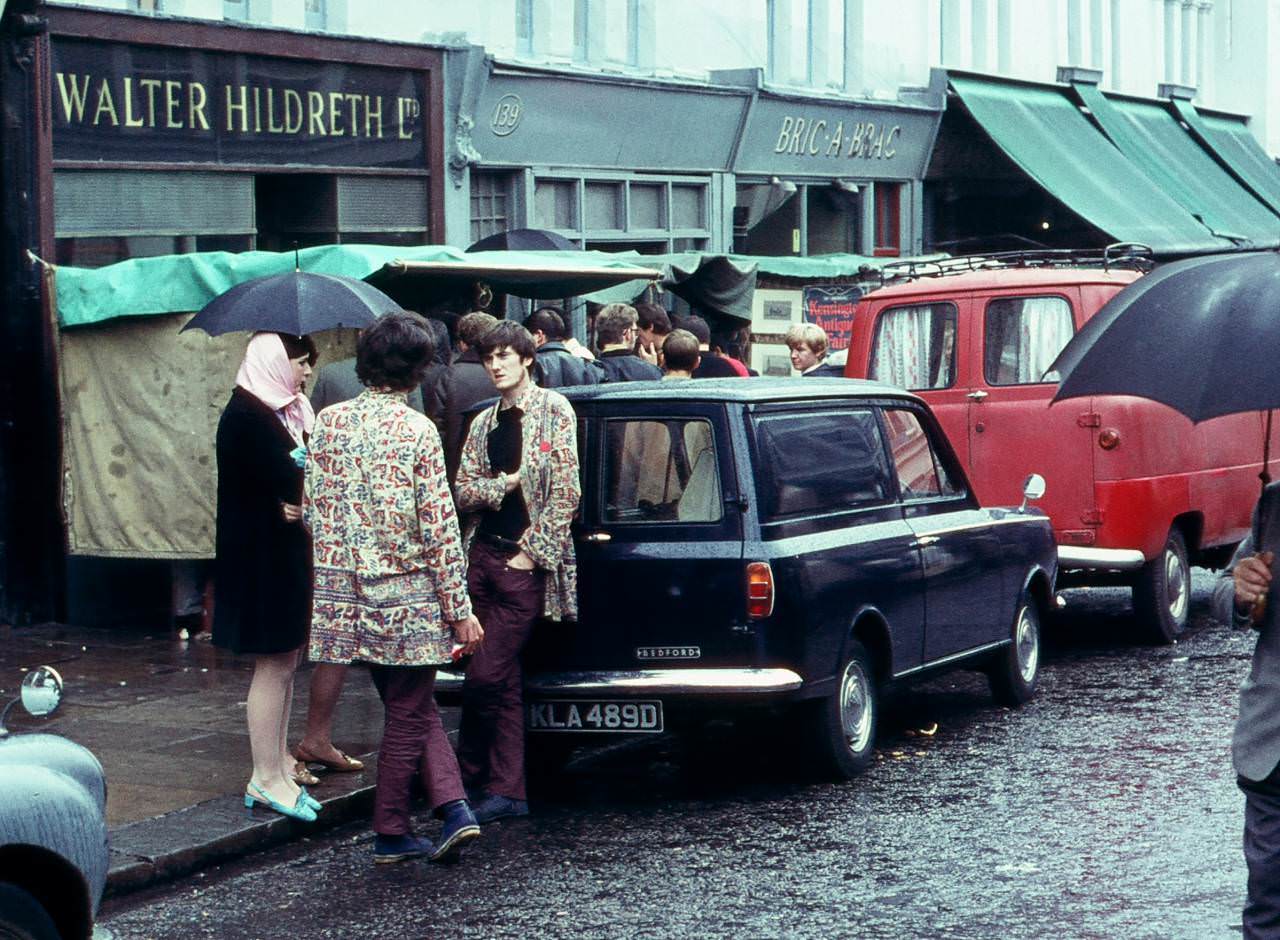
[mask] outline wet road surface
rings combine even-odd
[[[1243,805],[1230,767],[1229,736],[1254,640],[1212,621],[1206,612],[1211,575],[1197,569],[1191,628],[1175,647],[1148,648],[1135,639],[1123,590],[1068,592],[1069,611],[1048,637],[1039,694],[1018,711],[993,706],[984,678],[961,672],[911,688],[885,703],[876,766],[855,782],[807,783],[764,733],[726,727],[588,754],[555,779],[529,819],[491,824],[459,865],[440,867],[421,861],[374,867],[370,833],[362,826],[347,827],[160,888],[107,902],[99,919],[119,937],[672,937],[1213,938],[1238,936],[1245,873],[1239,847]],[[418,830],[431,835],[435,825],[421,813]]]

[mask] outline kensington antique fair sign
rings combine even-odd
[[[803,312],[805,321],[821,327],[827,335],[829,348],[833,350],[846,349],[850,346],[855,307],[862,294],[860,287],[849,285],[830,285],[826,286],[806,286],[803,291]]]
[[[426,169],[423,75],[407,70],[211,51],[181,47],[132,45],[54,36],[51,75],[54,159],[61,160],[121,162],[336,166]]]

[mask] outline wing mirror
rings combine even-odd
[[[1046,483],[1043,477],[1037,473],[1031,473],[1023,482],[1023,500],[1018,511],[1026,510],[1028,502],[1036,501],[1043,497],[1046,489]]]
[[[0,714],[0,738],[7,736],[9,732],[5,724],[9,711],[20,701],[27,712],[34,717],[42,717],[52,714],[59,706],[62,699],[63,681],[58,672],[51,666],[42,666],[29,672],[22,681],[19,696],[8,703]]]

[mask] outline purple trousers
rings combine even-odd
[[[458,761],[468,789],[518,800],[525,800],[523,681],[521,654],[542,607],[545,575],[539,570],[523,571],[509,567],[507,555],[479,540],[472,546],[467,584],[474,611],[484,630],[484,640],[468,665],[464,685],[458,753]]]
[[[433,808],[465,797],[456,757],[443,728],[433,695],[436,666],[397,666],[370,664],[370,673],[384,705],[384,728],[378,759],[378,773],[373,818],[373,830],[380,835],[401,835],[410,833],[411,788],[415,774],[420,776],[429,801]]]

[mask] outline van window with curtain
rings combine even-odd
[[[994,386],[1033,384],[1056,380],[1046,376],[1046,371],[1075,332],[1070,304],[1059,295],[1027,298],[1001,298],[990,302],[985,314],[984,373],[987,384]]]
[[[956,369],[956,309],[952,304],[940,303],[890,308],[882,312],[876,324],[868,375],[871,379],[910,390],[947,388],[954,384]]]

